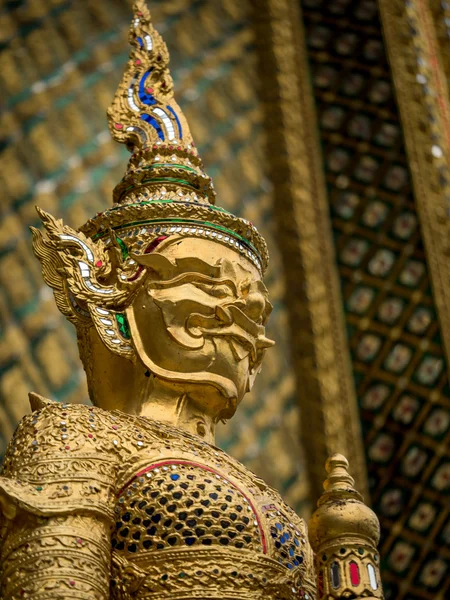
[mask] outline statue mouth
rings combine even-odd
[[[265,336],[265,327],[256,323],[241,310],[239,306],[245,304],[238,301],[225,305],[215,307],[215,314],[209,316],[198,313],[191,314],[186,323],[186,329],[195,337],[231,337],[232,347],[239,357],[240,361],[250,354],[250,363],[252,367],[261,360],[261,355],[266,348],[273,346],[275,342]],[[238,347],[245,349],[244,354]]]

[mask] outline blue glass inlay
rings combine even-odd
[[[182,139],[182,127],[178,117],[176,113],[170,105],[166,105],[168,106],[166,107],[173,115],[177,123],[178,128],[179,132],[179,138]]]
[[[170,476],[173,481],[174,481],[178,480],[180,476],[178,475],[180,474],[171,474],[171,476]]]
[[[141,37],[137,37],[137,40],[141,48],[145,45],[144,44],[143,41]]]
[[[140,115],[141,119],[147,122],[151,125],[153,126],[157,133],[159,138],[163,141],[165,140],[165,137],[161,127],[157,120],[153,117],[145,113],[144,113]]]
[[[295,568],[302,564],[304,560],[302,556],[299,554],[300,540],[295,536],[293,532],[287,531],[282,523],[276,522],[271,527],[271,534],[274,539],[275,548],[279,551],[284,558],[278,558],[278,561],[290,570]]]
[[[153,94],[148,93],[145,89],[145,84],[147,79],[149,75],[153,69],[148,70],[142,77],[139,84],[139,90],[138,95],[141,102],[146,105],[153,105],[157,103],[156,99],[154,98]]]

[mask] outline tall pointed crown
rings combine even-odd
[[[135,253],[144,252],[169,236],[192,236],[210,239],[229,246],[243,254],[263,272],[267,266],[268,254],[264,240],[251,223],[215,206],[215,193],[212,181],[205,173],[186,120],[173,95],[173,84],[168,67],[169,57],[166,45],[151,23],[150,14],[144,0],[136,0],[129,36],[131,51],[125,72],[108,113],[109,128],[115,140],[126,144],[131,154],[126,174],[114,190],[113,207],[90,220],[80,230],[93,240],[111,237],[111,231]]]

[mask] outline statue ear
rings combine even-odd
[[[140,278],[131,283],[125,279],[117,278],[113,272],[111,262],[102,240],[94,242],[83,234],[74,230],[41,209],[36,209],[44,225],[46,237],[38,229],[32,228],[34,253],[41,262],[44,281],[52,288],[58,308],[77,327],[95,326],[102,340],[109,349],[115,353],[130,358],[135,355],[131,344],[129,329],[123,311],[130,301],[132,294]],[[113,281],[112,285],[102,283],[107,279]]]

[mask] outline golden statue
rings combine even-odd
[[[264,334],[271,307],[262,278],[269,259],[265,242],[252,224],[215,206],[212,180],[205,174],[185,119],[173,96],[167,48],[153,27],[144,1],[137,0],[130,34],[131,56],[107,118],[114,139],[127,145],[132,154],[126,174],[114,191],[114,205],[76,231],[39,209],[46,236],[33,229],[33,247],[60,311],[75,325],[93,406],[62,405],[30,393],[32,414],[23,418],[10,443],[0,477],[1,535],[0,587],[2,600],[113,599],[247,599],[382,598],[377,551],[379,522],[354,489],[345,458],[337,454],[329,460],[326,491],[311,522],[310,543],[305,523],[260,479],[213,444],[216,422],[232,417],[241,399],[251,388],[271,341]]]

